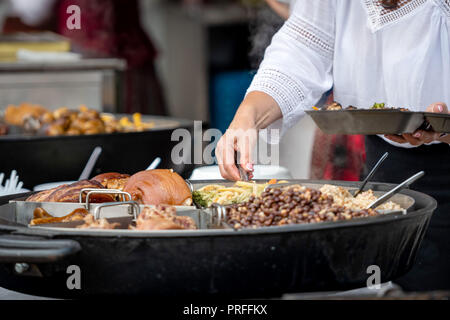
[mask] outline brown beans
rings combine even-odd
[[[227,222],[237,229],[249,227],[253,228],[267,226],[277,226],[289,224],[317,223],[327,221],[349,220],[353,218],[372,216],[380,214],[372,209],[366,210],[355,211],[339,206],[333,204],[333,199],[323,194],[318,190],[297,186],[280,188],[271,188],[263,192],[259,198],[254,197],[250,197],[248,202],[232,205],[227,208]]]

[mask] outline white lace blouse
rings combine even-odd
[[[282,110],[283,119],[272,125],[271,128],[281,128],[282,134],[303,116],[305,110],[310,110],[319,100],[324,93],[333,87],[335,100],[345,106],[352,105],[362,108],[368,108],[376,102],[384,102],[390,106],[405,106],[415,111],[424,110],[430,103],[441,102],[450,103],[450,0],[400,0],[397,8],[392,10],[383,8],[380,0],[298,0],[291,16],[273,39],[271,44],[266,51],[264,59],[248,91],[261,91],[273,97]]]

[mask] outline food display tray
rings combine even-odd
[[[415,200],[414,209],[406,214],[385,215],[355,220],[234,230],[229,228],[219,229],[139,231],[119,230],[85,230],[65,228],[28,227],[26,223],[30,217],[28,212],[18,208],[19,203],[10,202],[11,198],[0,198],[0,286],[24,293],[60,298],[83,298],[103,295],[161,297],[215,297],[222,296],[248,298],[263,297],[276,297],[284,293],[294,292],[347,290],[365,286],[367,281],[367,266],[376,264],[381,270],[380,276],[383,282],[394,280],[408,271],[412,267],[432,214],[436,207],[436,201],[429,196],[410,190],[403,190],[402,194],[409,196]],[[67,268],[72,265],[80,266],[84,276],[82,290],[67,290]],[[367,188],[383,192],[391,189],[392,185],[369,183]],[[111,219],[130,221],[130,216],[124,208],[113,207],[123,211],[122,216]],[[344,182],[332,182],[334,184],[350,188],[358,187],[358,183]],[[329,183],[324,181],[292,180],[288,182],[320,184]],[[193,182],[194,188],[201,183]]]
[[[29,189],[39,184],[57,181],[72,181],[77,180],[81,172],[93,150],[98,146],[102,147],[102,152],[93,170],[93,175],[104,172],[118,172],[132,174],[146,169],[151,161],[157,157],[162,159],[160,168],[171,168],[185,178],[189,177],[194,167],[192,162],[187,161],[181,164],[175,164],[171,159],[171,151],[179,141],[171,141],[172,132],[177,129],[186,129],[192,133],[194,121],[176,118],[157,116],[148,116],[142,115],[142,121],[156,123],[153,129],[140,132],[125,132],[105,134],[63,136],[45,136],[18,134],[0,136],[0,148],[1,152],[0,163],[0,172],[9,172],[20,169],[19,174],[25,188]],[[116,118],[120,118],[122,114],[115,114]]]
[[[318,181],[286,180],[289,182],[278,184],[272,185],[272,187],[283,187],[294,184],[300,184],[303,186],[308,188],[319,189],[325,184],[330,184],[335,185],[336,181],[329,181],[325,183],[324,181]],[[193,191],[200,189],[205,186],[213,184],[216,185],[221,185],[224,187],[232,187],[235,183],[230,181],[222,180],[188,180],[191,186]],[[408,211],[413,210],[415,202],[413,198],[404,194],[400,193],[393,196],[389,201],[396,203],[406,210]],[[362,191],[366,191],[372,189],[374,195],[378,197],[385,195],[386,191],[377,190],[377,189],[369,186],[365,186],[367,187]],[[349,185],[344,183],[341,186],[346,189],[353,194],[358,188],[353,185]],[[267,180],[252,180],[258,183],[267,183]],[[340,185],[343,182],[336,182]],[[198,206],[199,208],[206,209],[200,206]]]
[[[415,202],[413,209],[406,214],[390,214],[367,218],[341,221],[235,230],[231,228],[188,230],[88,230],[53,226],[29,227],[30,211],[37,206],[63,214],[81,204],[28,203],[15,200],[14,196],[0,197],[0,286],[24,293],[60,298],[85,298],[91,296],[112,295],[167,297],[180,296],[191,297],[222,296],[247,298],[264,297],[276,297],[283,293],[295,292],[347,290],[364,286],[367,281],[367,266],[375,264],[380,267],[382,282],[394,280],[408,271],[412,267],[436,203],[431,197],[411,190],[403,190],[401,194],[412,198]],[[120,205],[103,209],[101,216],[126,225],[133,219],[127,208]],[[84,274],[82,290],[68,290],[66,269],[72,265],[78,265]],[[190,216],[202,225],[208,225],[209,213],[191,208],[177,208],[177,213]],[[368,182],[367,188],[379,192],[390,190],[393,185]],[[322,185],[329,181],[289,180],[290,183]],[[349,188],[357,188],[358,182],[333,182],[333,184]],[[195,189],[208,181],[190,181]],[[92,203],[91,208],[94,212],[101,204]]]
[[[432,129],[436,132],[443,133],[450,133],[450,114],[446,114],[432,113],[426,112],[428,113],[424,113],[425,118],[427,122],[431,125]]]
[[[450,133],[450,115],[396,110],[377,110],[359,109],[357,110],[314,110],[306,112],[323,132],[327,134],[361,134],[365,135],[386,134],[395,134],[412,133],[421,128],[426,129],[429,122],[433,130],[440,133]]]

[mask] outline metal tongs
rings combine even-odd
[[[235,151],[235,164],[239,172],[240,176],[240,180],[243,181],[248,182],[249,180],[248,174],[246,170],[238,163],[238,153],[239,152]]]
[[[368,209],[373,209],[377,207],[387,201],[393,196],[398,193],[405,188],[409,187],[411,184],[425,175],[425,171],[421,171],[406,180],[395,187],[391,190],[380,197],[375,201],[371,203],[368,207]]]
[[[377,170],[388,156],[389,154],[387,151],[378,161],[369,173],[362,183],[359,189],[355,192],[353,196],[355,197],[360,193],[362,192],[367,183],[373,176]]]

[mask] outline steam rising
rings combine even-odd
[[[284,20],[275,13],[267,6],[263,6],[257,10],[254,20],[250,23],[250,36],[251,50],[249,54],[250,61],[252,68],[257,69],[262,61],[266,48],[270,45],[273,35],[280,29],[284,22]]]

